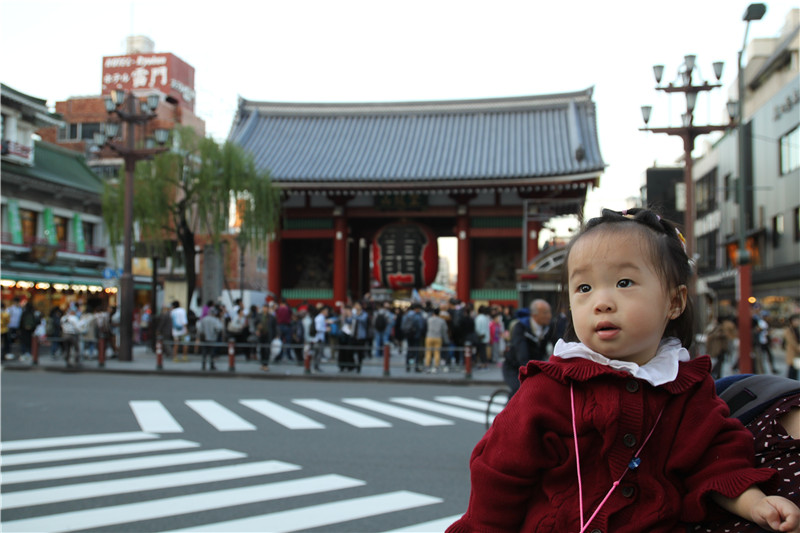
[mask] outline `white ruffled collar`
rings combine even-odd
[[[578,358],[586,359],[619,370],[626,371],[634,377],[642,379],[655,386],[659,386],[674,381],[678,374],[679,362],[690,361],[690,355],[677,338],[669,337],[662,340],[655,357],[645,364],[641,366],[635,363],[610,359],[598,353],[591,350],[583,344],[578,342],[565,342],[559,338],[554,348],[554,355],[563,359]]]

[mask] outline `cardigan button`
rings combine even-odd
[[[601,533],[603,532],[599,529],[593,529],[591,533]]]
[[[621,494],[626,498],[632,498],[635,493],[635,488],[633,485],[627,484],[629,485],[625,485],[622,487]]]
[[[638,391],[639,389],[639,383],[635,380],[628,380],[626,384],[626,390],[629,392],[634,393]]]
[[[623,440],[624,445],[629,448],[634,448],[632,447],[636,446],[637,442],[636,436],[630,433],[628,433],[624,435]]]

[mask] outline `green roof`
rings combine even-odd
[[[41,141],[36,141],[34,148],[34,166],[21,165],[6,161],[2,161],[2,173],[11,173],[25,176],[63,186],[81,190],[96,194],[101,194],[103,190],[103,182],[86,163],[83,154]]]

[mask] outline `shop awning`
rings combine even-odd
[[[24,281],[35,283],[66,284],[71,285],[75,284],[80,285],[89,285],[105,287],[104,281],[109,281],[99,277],[94,277],[75,275],[62,275],[46,272],[23,272],[3,269],[0,278],[17,282]]]

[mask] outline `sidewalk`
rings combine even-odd
[[[228,356],[217,356],[215,360],[216,370],[201,370],[201,355],[190,354],[185,363],[180,356],[178,362],[173,362],[171,353],[163,357],[161,370],[157,368],[157,357],[149,347],[136,345],[133,350],[133,360],[126,362],[114,358],[105,360],[104,366],[100,367],[97,359],[82,359],[79,367],[67,368],[63,357],[54,358],[46,346],[38,357],[38,365],[33,365],[33,361],[8,360],[3,363],[3,370],[49,371],[136,374],[140,375],[199,376],[264,379],[295,379],[361,381],[399,381],[411,383],[456,385],[486,385],[503,386],[501,363],[492,363],[485,369],[478,369],[473,364],[472,377],[467,377],[464,367],[455,367],[446,372],[428,373],[406,372],[404,358],[394,354],[391,358],[387,377],[385,373],[383,357],[363,360],[360,374],[354,371],[340,372],[335,360],[321,361],[321,372],[314,371],[308,372],[303,365],[299,365],[294,361],[270,363],[270,371],[262,371],[258,360],[245,360],[241,354],[234,358],[234,368],[230,370]]]

